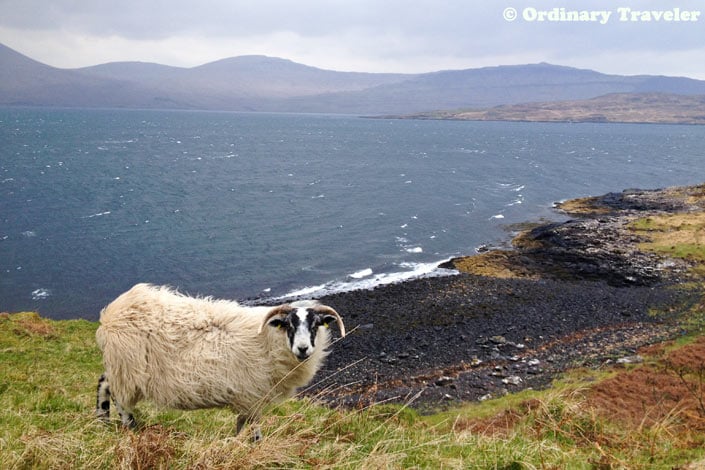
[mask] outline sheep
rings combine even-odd
[[[327,356],[331,337],[328,327],[333,321],[337,322],[341,337],[345,337],[345,328],[341,317],[335,310],[316,301],[300,301],[273,307],[257,306],[243,306],[234,301],[189,297],[169,287],[138,284],[103,308],[95,338],[103,355],[104,374],[99,378],[96,406],[97,416],[106,423],[109,419],[111,396],[123,425],[130,428],[136,427],[133,410],[138,402],[145,399],[163,407],[188,410],[229,406],[238,415],[236,434],[248,423],[256,421],[263,406],[282,401],[292,396],[297,389],[309,383]],[[256,428],[255,440],[261,436]]]

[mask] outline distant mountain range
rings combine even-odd
[[[594,71],[547,64],[504,66],[414,74],[361,73],[329,71],[292,62],[284,59],[261,56],[243,56],[226,59],[191,68],[172,67],[152,63],[117,62],[76,69],[60,69],[40,63],[0,44],[0,105],[215,110],[238,111],[339,113],[371,115],[378,114],[404,114],[443,109],[482,108],[521,103],[587,99],[612,93],[666,93],[686,95],[705,95],[705,81],[679,77],[607,75]]]

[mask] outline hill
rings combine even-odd
[[[421,119],[442,119],[488,121],[569,122],[612,122],[635,123],[688,124],[705,124],[705,95],[682,95],[663,93],[615,93],[584,100],[577,100],[529,103],[513,105],[504,105],[486,109],[430,112],[401,116],[402,118]]]
[[[278,58],[259,56],[233,57],[190,68],[175,67],[143,62],[117,62],[76,69],[60,69],[43,64],[0,44],[0,105],[222,110],[233,111],[302,112],[365,114],[406,114],[438,109],[465,109],[531,102],[586,99],[610,93],[652,92],[705,95],[705,82],[686,78],[658,76],[620,76],[548,64],[513,65],[417,74],[397,74],[342,72],[321,69]]]

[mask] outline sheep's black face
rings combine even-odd
[[[299,308],[290,307],[282,309],[282,313],[287,315],[271,320],[269,324],[275,327],[280,328],[286,332],[290,349],[293,354],[301,361],[305,360],[314,352],[316,345],[316,338],[319,327],[326,326],[333,321],[335,321],[335,317],[318,313],[315,308]]]

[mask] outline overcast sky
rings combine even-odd
[[[660,74],[705,79],[705,0],[482,0],[289,0],[0,0],[0,42],[34,59],[60,68],[73,68],[115,61],[143,61],[189,67],[228,57],[255,54],[279,57],[322,68],[345,71],[387,72],[423,72],[497,65],[546,62],[621,74]],[[640,15],[635,17],[625,9],[673,12],[674,7],[699,14],[673,16],[681,21],[648,21]],[[570,11],[594,12],[595,21],[577,22],[565,21]],[[611,12],[607,21],[597,11]]]

